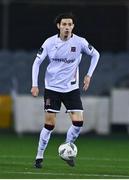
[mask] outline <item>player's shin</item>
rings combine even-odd
[[[73,124],[71,126],[68,130],[66,138],[66,142],[74,142],[78,137],[80,133],[81,129],[83,125],[83,121],[72,121]]]
[[[54,126],[52,125],[45,124],[42,130],[41,131],[39,140],[38,149],[36,157],[36,159],[43,159],[44,153],[45,150],[47,146],[52,132],[54,128]]]

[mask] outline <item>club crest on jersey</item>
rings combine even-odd
[[[38,54],[41,55],[43,51],[43,50],[42,46],[38,51]]]
[[[71,47],[71,52],[76,52],[76,47]]]

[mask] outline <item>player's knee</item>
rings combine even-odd
[[[56,114],[54,113],[48,113],[48,111],[45,115],[45,124],[51,125],[55,126],[55,122]]]
[[[70,115],[72,121],[82,121],[83,123],[83,112],[82,111],[79,111],[75,112],[71,112]]]

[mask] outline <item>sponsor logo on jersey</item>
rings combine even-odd
[[[72,59],[62,58],[52,58],[53,61],[60,62],[69,63],[67,64],[72,63],[76,60],[74,59]]]
[[[76,47],[71,47],[71,52],[76,52]]]

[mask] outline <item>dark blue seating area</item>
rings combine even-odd
[[[0,94],[10,94],[13,88],[14,89],[15,88],[19,94],[30,94],[31,82],[31,70],[33,62],[35,58],[36,52],[16,51],[18,52],[0,51]],[[89,89],[86,94],[91,95],[109,95],[110,93],[111,88],[115,87],[128,86],[129,84],[129,78],[127,82],[127,78],[129,75],[129,53],[121,53],[117,54],[107,53],[102,53],[100,59],[100,60],[92,78],[92,81]],[[82,90],[83,82],[83,78],[87,71],[90,63],[90,59],[91,58],[84,56],[80,64],[80,86]],[[40,71],[39,80],[39,84],[42,94],[44,87],[43,82],[45,69],[47,65],[47,61],[45,61],[42,65]],[[81,93],[84,95],[85,94],[81,89]]]

